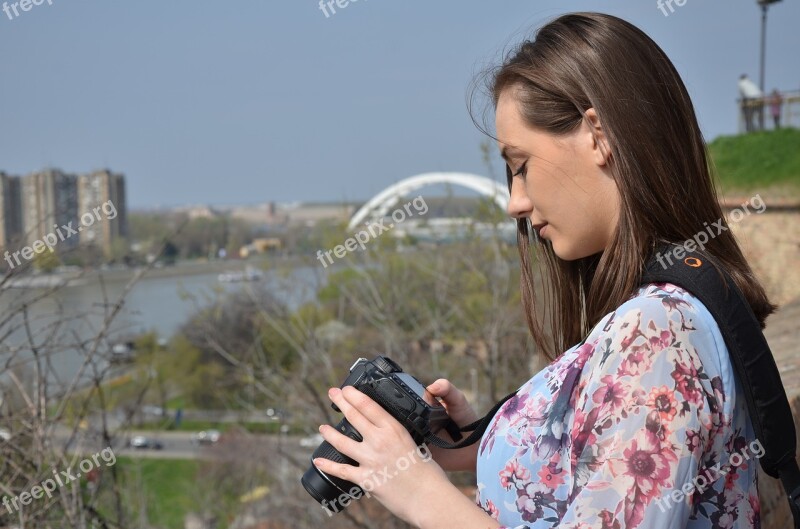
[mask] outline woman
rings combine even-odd
[[[771,113],[773,120],[775,129],[781,129],[780,120],[782,110],[783,99],[780,93],[777,89],[774,89],[770,97],[769,101]]]
[[[524,306],[533,340],[554,362],[531,378],[496,414],[479,444],[456,451],[433,450],[435,463],[394,465],[415,447],[406,431],[376,404],[353,388],[331,389],[330,396],[365,439],[360,444],[323,425],[320,431],[338,450],[361,463],[356,467],[315,460],[322,471],[361,484],[381,473],[387,478],[370,492],[397,516],[421,528],[600,528],[604,529],[751,528],[760,526],[756,478],[758,446],[719,328],[704,306],[688,292],[669,284],[638,286],[643,265],[663,242],[683,242],[714,222],[725,222],[716,198],[703,140],[689,96],[676,70],[658,46],[637,28],[613,16],[578,12],[555,19],[513,52],[492,76],[497,138],[506,163],[510,192],[509,213],[517,220]],[[761,323],[774,310],[729,231],[723,230],[705,248],[735,280]],[[427,389],[443,401],[452,418],[462,426],[477,418],[461,391],[442,378]],[[450,484],[443,470],[477,470],[478,507]],[[543,308],[536,302],[529,241],[533,238],[537,264],[544,276]],[[728,465],[735,453],[738,465]]]

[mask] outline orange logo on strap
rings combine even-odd
[[[699,267],[702,265],[702,261],[700,259],[693,257],[687,257],[683,260],[685,264],[691,267]]]

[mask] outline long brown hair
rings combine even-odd
[[[500,93],[513,87],[525,120],[532,127],[557,135],[567,134],[580,125],[588,108],[596,109],[611,149],[609,166],[621,196],[619,221],[611,241],[602,253],[572,261],[564,261],[555,256],[550,242],[536,238],[536,263],[542,271],[541,302],[548,315],[544,318],[536,300],[531,246],[532,230],[529,219],[517,219],[517,236],[521,265],[521,291],[528,327],[539,349],[550,359],[580,341],[595,324],[634,294],[639,284],[643,265],[661,242],[681,243],[719,219],[728,227],[720,207],[704,142],[690,97],[675,67],[658,45],[641,30],[618,17],[597,13],[574,13],[561,16],[541,28],[532,40],[526,40],[508,54],[502,64],[490,73],[489,91],[496,109]],[[766,317],[775,310],[744,257],[733,235],[727,230],[708,241],[705,251],[727,270],[745,296],[763,329]],[[512,178],[506,167],[509,186]]]

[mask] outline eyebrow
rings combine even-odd
[[[515,156],[526,156],[527,154],[523,151],[515,147],[506,145],[501,149],[501,155],[504,160],[509,161],[510,157]]]

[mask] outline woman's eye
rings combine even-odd
[[[520,167],[512,176],[516,176],[520,175],[524,178],[526,176],[527,162],[524,162]]]

